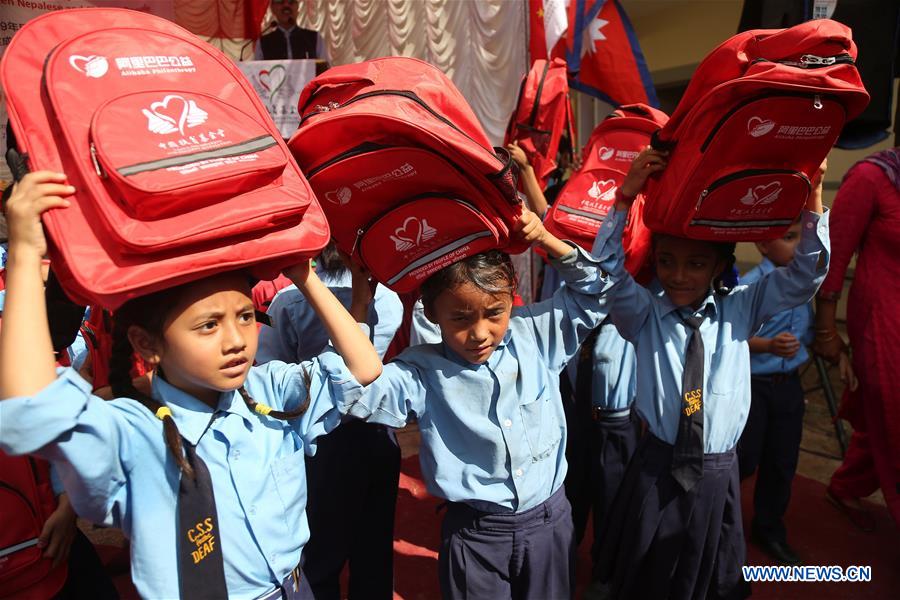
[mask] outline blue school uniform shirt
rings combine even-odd
[[[622,337],[612,322],[608,320],[602,324],[593,349],[592,394],[592,406],[604,410],[623,410],[632,406],[635,397],[637,382],[636,359],[634,346]]]
[[[485,364],[471,364],[442,343],[428,344],[408,348],[384,368],[382,375],[366,388],[365,394],[347,406],[349,415],[399,428],[415,415],[421,432],[420,464],[430,493],[453,502],[463,502],[485,512],[522,512],[543,503],[562,485],[566,471],[566,427],[557,377],[585,337],[606,315],[600,292],[607,286],[596,259],[578,248],[554,262],[568,284],[549,300],[515,309],[504,338]]]
[[[700,327],[704,348],[704,447],[706,453],[719,453],[731,450],[735,445],[745,424],[750,404],[750,362],[748,341],[764,322],[779,312],[809,301],[826,275],[829,251],[828,216],[804,211],[802,218],[802,236],[791,265],[774,270],[750,285],[738,285],[728,296],[721,296],[711,291],[694,314],[706,316]],[[614,283],[608,307],[611,316],[621,335],[634,344],[637,358],[637,385],[635,407],[645,420],[651,433],[669,444],[675,444],[681,408],[681,389],[686,349],[690,331],[682,321],[690,309],[675,307],[662,289],[653,292],[637,284],[624,268],[622,237],[626,212],[611,210],[607,216],[595,241],[594,255],[613,257],[602,264]]]
[[[320,319],[303,294],[294,284],[279,291],[272,301],[267,311],[272,320],[272,327],[265,326],[261,329],[256,360],[260,364],[273,360],[296,362],[308,360],[323,350],[329,342],[328,333]],[[379,284],[376,288],[373,300],[370,304],[367,321],[371,340],[379,356],[383,357],[401,323],[403,315],[403,305],[396,293]],[[333,275],[318,271],[322,281],[349,311],[352,298],[352,275],[348,269],[338,274]]]
[[[308,396],[301,372],[305,368],[311,376],[310,403],[303,417],[287,422],[251,413],[237,391],[222,393],[216,410],[156,377],[153,381],[153,396],[168,406],[183,438],[194,444],[209,468],[215,496],[229,597],[254,599],[280,583],[297,564],[309,535],[305,512],[306,496],[304,453],[313,454],[316,436],[327,433],[341,421],[336,405],[351,399],[361,389],[337,354],[330,349],[306,365],[291,365],[276,361],[251,369],[244,386],[252,397],[277,409],[293,409]],[[131,575],[138,592],[145,598],[178,598],[176,535],[179,471],[164,441],[161,421],[135,400],[124,398],[105,401],[91,394],[91,386],[72,369],[65,369],[51,385],[32,397],[18,397],[0,401],[0,447],[11,454],[33,453],[54,463],[77,514],[94,522],[122,528],[131,543]]]
[[[782,332],[788,332],[795,336],[801,343],[800,349],[793,357],[784,358],[771,353],[750,353],[751,373],[762,375],[791,372],[806,363],[809,358],[807,347],[814,339],[812,326],[813,316],[811,304],[807,302],[789,309],[779,312],[763,324],[759,331],[753,335],[760,337],[773,338]],[[759,265],[743,276],[741,281],[748,284],[756,281],[775,270],[775,265],[767,258],[763,257]]]

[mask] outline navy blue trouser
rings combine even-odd
[[[741,479],[749,477],[758,469],[754,495],[754,516],[752,522],[752,531],[755,536],[774,541],[786,542],[786,530],[783,520],[790,499],[793,478],[796,470],[802,433],[804,410],[804,395],[799,375],[795,370],[790,373],[751,377],[751,406],[748,419],[738,445],[738,453]]]
[[[317,600],[337,600],[343,597],[392,600],[393,594],[393,535],[401,456],[399,447],[388,429],[383,426],[350,419],[327,435],[317,439],[317,454],[306,459],[308,491],[307,514],[311,537],[303,552],[304,570]],[[339,580],[342,569],[349,560],[349,591],[342,597]]]
[[[542,504],[518,514],[492,514],[480,512],[462,503],[449,503],[442,525],[438,570],[442,596],[447,599],[564,599],[572,597],[575,589],[574,580],[575,549],[570,505],[562,487]]]

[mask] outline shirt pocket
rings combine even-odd
[[[749,347],[745,342],[733,341],[720,345],[711,358],[709,370],[707,389],[711,394],[718,395],[739,396],[739,392],[748,385],[750,366]]]
[[[562,436],[562,429],[557,412],[556,403],[550,395],[544,393],[528,401],[520,404],[519,408],[525,431],[524,431],[531,454],[533,462],[538,462],[552,455],[559,444]]]
[[[299,529],[306,504],[305,471],[305,454],[302,448],[287,455],[280,456],[274,460],[270,468],[277,495],[283,509],[282,513],[289,531],[295,532]],[[272,507],[278,511],[277,503]]]

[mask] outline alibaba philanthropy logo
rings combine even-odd
[[[755,138],[763,136],[770,132],[775,127],[776,123],[769,119],[763,119],[757,116],[754,116],[749,119],[747,123],[747,130],[750,135]]]
[[[208,118],[208,113],[200,108],[194,100],[190,100],[178,95],[167,95],[161,101],[153,102],[148,109],[142,109],[142,113],[148,120],[148,128],[151,132],[163,135],[178,132],[185,135],[185,128],[191,128],[205,123]]]

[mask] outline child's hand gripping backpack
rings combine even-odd
[[[861,113],[869,98],[854,64],[857,50],[848,27],[831,20],[812,20],[785,30],[754,30],[735,35],[717,48],[701,62],[670,121],[655,136],[653,147],[672,150],[667,167],[658,180],[649,180],[644,218],[649,229],[692,238],[728,242],[757,240],[780,237],[801,212],[810,191],[810,178],[827,155],[845,123]]]
[[[127,299],[220,272],[254,266],[261,277],[271,279],[280,268],[316,254],[330,237],[327,224],[310,188],[253,89],[230,59],[213,47],[169,21],[139,12],[115,9],[78,9],[52,12],[31,20],[16,33],[3,58],[0,74],[19,151],[26,155],[28,169],[64,172],[77,190],[70,208],[48,211],[43,218],[55,271],[65,292],[76,302],[114,309]]]
[[[337,246],[372,273],[376,279],[398,292],[411,291],[435,271],[464,258],[495,247],[514,253],[526,249],[511,242],[511,229],[521,211],[510,156],[502,149],[493,150],[474,113],[451,81],[435,67],[412,58],[390,57],[332,68],[310,82],[299,98],[300,127],[288,144],[317,194],[328,217]]]
[[[623,105],[611,113],[593,131],[582,153],[582,167],[572,175],[560,191],[544,220],[545,228],[559,238],[571,240],[590,252],[601,223],[615,203],[615,192],[623,182],[633,160],[649,143],[653,133],[666,124],[668,117],[661,111],[643,104]],[[646,263],[650,253],[650,233],[642,221],[643,197],[639,196],[632,206],[623,239],[626,268],[636,277]]]
[[[65,585],[68,566],[64,563],[53,569],[52,560],[43,558],[43,548],[36,546],[47,518],[56,510],[57,503],[50,481],[49,464],[42,460],[26,456],[10,456],[0,451],[0,597],[35,598],[53,598]]]
[[[556,160],[562,134],[565,130],[572,148],[576,147],[565,60],[556,58],[550,61],[537,59],[522,80],[515,110],[511,116],[504,138],[504,146],[514,141],[521,147],[533,168],[541,189],[546,186],[547,180],[557,165]]]

